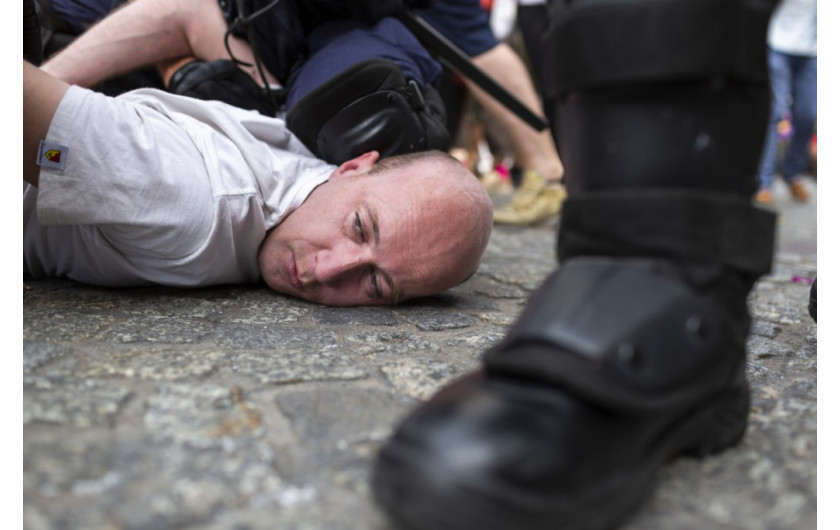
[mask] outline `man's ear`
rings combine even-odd
[[[338,167],[329,178],[331,179],[346,176],[362,174],[368,172],[379,159],[379,153],[376,151],[369,151],[345,162]]]

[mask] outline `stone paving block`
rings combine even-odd
[[[398,331],[365,331],[344,336],[345,344],[360,354],[383,354],[389,357],[412,354],[421,354],[425,352],[437,352],[441,350],[437,344],[414,332]]]
[[[120,343],[136,343],[140,342],[149,343],[174,344],[195,344],[200,342],[214,330],[214,324],[206,319],[192,318],[181,318],[177,319],[158,317],[130,316],[112,326],[104,335],[104,339],[109,342]]]
[[[394,326],[399,323],[392,313],[391,309],[384,307],[362,307],[348,308],[320,307],[312,310],[311,315],[313,321],[318,324],[327,325],[345,326],[349,325],[364,326]]]
[[[387,377],[391,384],[401,392],[413,398],[420,400],[428,400],[438,389],[461,373],[451,364],[443,362],[420,358],[403,358],[383,364],[381,369]]]
[[[23,366],[24,372],[30,372],[54,360],[63,357],[73,350],[71,347],[66,345],[56,344],[48,342],[32,341],[24,339],[23,344]]]
[[[288,352],[283,353],[271,352],[244,352],[232,355],[231,366],[235,372],[248,376],[261,383],[287,384],[312,381],[360,379],[368,376],[368,371],[345,352],[336,349],[324,350],[309,350],[301,348],[292,355]]]
[[[113,438],[105,433],[94,436],[58,438],[49,436],[30,436],[23,448],[24,492],[31,493],[36,492],[41,495],[52,498],[75,493],[85,493],[85,487],[77,486],[103,480],[111,468],[116,454]]]
[[[124,346],[80,352],[66,362],[53,364],[42,371],[50,376],[60,375],[68,377],[72,374],[83,377],[98,378],[137,379],[159,381],[168,381],[207,377],[227,364],[227,353],[218,348],[204,345],[184,345],[168,343],[168,344],[139,347],[135,346]]]
[[[25,376],[23,383],[23,425],[42,422],[79,427],[89,427],[111,425],[123,404],[131,395],[131,391],[118,383],[88,379],[73,380],[61,379],[53,379],[37,376]]]
[[[337,344],[337,334],[333,331],[317,328],[311,328],[295,326],[251,325],[220,323],[214,327],[215,342],[220,346],[230,350],[259,350],[270,351],[327,350],[335,348]]]
[[[448,312],[442,311],[437,308],[423,307],[414,307],[400,313],[402,317],[422,331],[438,331],[467,328],[473,325],[474,321],[471,317],[465,314],[457,312]]]
[[[24,319],[27,324],[24,328],[23,340],[56,343],[67,343],[87,341],[93,339],[116,323],[117,319],[111,314],[74,314],[66,313],[62,308],[59,312],[47,306],[44,311],[33,314],[24,314]]]
[[[410,404],[409,400],[401,399],[386,389],[370,385],[328,385],[322,384],[315,388],[308,387],[295,390],[287,389],[275,396],[275,404],[288,417],[299,440],[309,440],[315,447],[344,449],[349,444],[360,440],[380,439],[392,429],[390,419],[397,416]]]
[[[155,436],[180,442],[196,447],[208,447],[224,445],[235,448],[237,440],[259,438],[265,430],[260,411],[244,399],[242,387],[231,387],[209,384],[204,385],[168,383],[159,386],[158,390],[146,399],[145,414],[143,420],[147,430]]]

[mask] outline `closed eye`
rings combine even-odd
[[[353,222],[355,231],[362,242],[379,246],[380,233],[379,218],[377,214],[377,210],[369,204],[365,203],[360,211],[355,212]],[[399,291],[393,279],[387,271],[379,269],[376,267],[371,267],[370,272],[370,283],[373,294],[380,300],[385,298],[383,282],[388,285],[389,295],[395,304],[399,299]],[[369,220],[369,226],[364,223],[362,219],[362,213],[366,213]]]
[[[371,266],[370,277],[370,282],[374,293],[377,299],[383,299],[383,294],[377,273],[376,268]]]
[[[354,215],[354,230],[360,238],[362,242],[367,242],[367,234],[362,223],[360,214],[357,211]]]

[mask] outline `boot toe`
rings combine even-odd
[[[611,490],[612,481],[602,479],[613,469],[621,468],[630,453],[627,440],[615,436],[616,420],[632,430],[631,423],[568,397],[555,389],[486,377],[481,371],[455,382],[410,415],[380,452],[374,469],[373,486],[377,500],[403,528],[417,529],[480,528],[484,529],[601,528],[604,517],[613,518],[613,512],[603,509],[603,498],[615,498],[616,492]],[[636,503],[646,489],[641,486],[620,503]],[[579,455],[600,453],[602,457],[583,459]]]

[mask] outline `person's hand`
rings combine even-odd
[[[205,100],[218,100],[242,108],[250,110],[256,110],[267,116],[276,116],[276,110],[268,95],[248,74],[243,71],[231,60],[220,59],[214,61],[206,62],[196,60],[185,64],[176,70],[170,79],[168,85],[168,90],[173,93]]]

